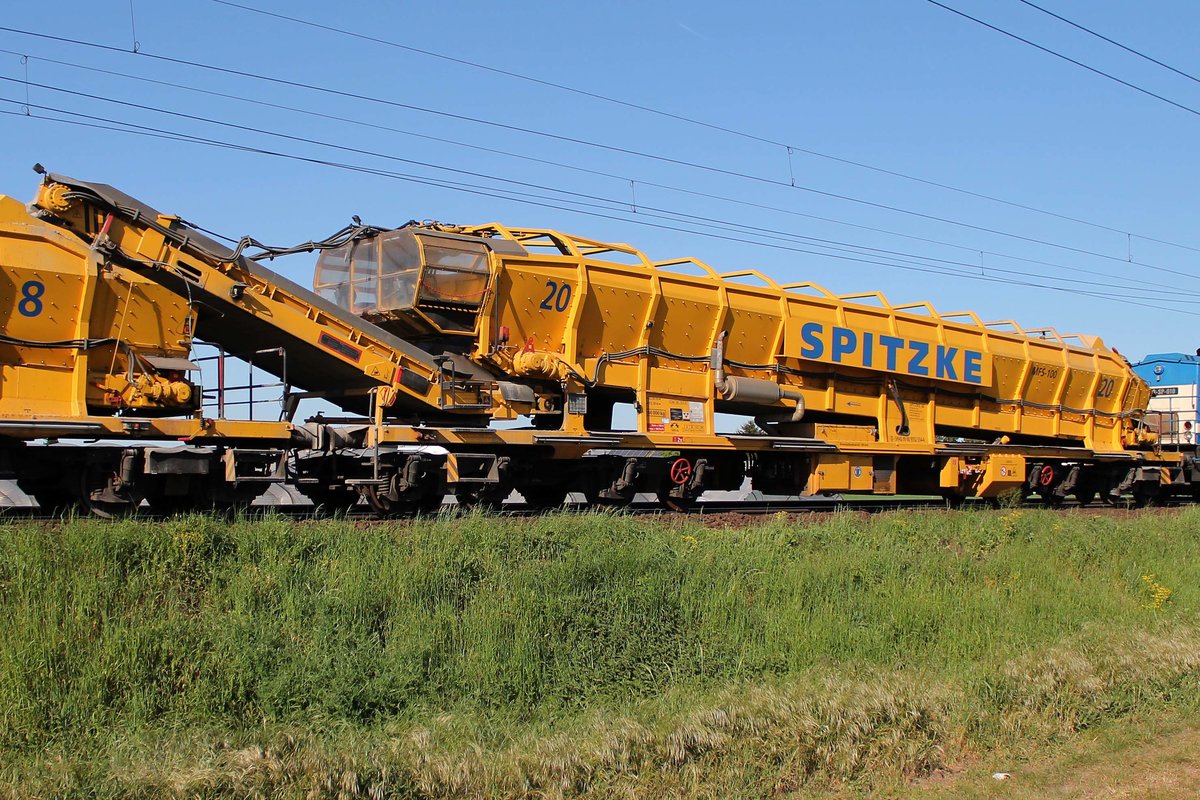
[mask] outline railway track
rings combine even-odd
[[[530,506],[515,496],[504,503],[481,510],[496,516],[527,517],[556,512],[610,512],[630,515],[712,519],[724,527],[734,527],[738,521],[750,522],[781,514],[800,519],[810,516],[849,512],[868,514],[899,511],[928,510],[999,512],[1017,509],[1046,509],[1081,512],[1094,515],[1121,514],[1142,511],[1130,496],[1115,504],[1095,502],[1084,505],[1070,499],[1049,507],[1035,497],[1017,505],[1000,507],[985,501],[972,501],[952,507],[945,499],[932,496],[909,496],[893,497],[841,495],[826,497],[789,498],[782,497],[738,499],[725,498],[703,499],[683,510],[666,509],[657,499],[647,495],[621,506],[590,505],[581,497],[570,496],[562,506],[549,509]],[[278,515],[299,519],[342,517],[364,522],[417,518],[417,514],[380,515],[363,503],[349,510],[329,513],[296,491],[283,491],[255,502],[240,512],[249,515]],[[63,512],[47,512],[17,490],[0,485],[0,519],[50,520],[64,517]],[[469,506],[459,504],[448,496],[441,507],[425,514],[463,515],[476,510]],[[1155,509],[1182,508],[1192,503],[1187,497],[1172,497],[1152,504]],[[134,512],[135,517],[145,519],[165,519],[172,515],[155,513],[145,504]]]
[[[1014,492],[1091,501],[1111,491],[1128,492],[1142,505],[1167,492],[1198,490],[1200,471],[1186,419],[1168,451],[1146,416],[1152,388],[1120,354],[1095,337],[983,319],[971,312],[940,313],[928,302],[893,304],[879,291],[839,295],[811,282],[782,284],[754,270],[722,273],[695,259],[653,261],[637,248],[546,229],[412,223],[391,230],[357,225],[292,248],[269,248],[247,237],[233,251],[201,230],[109,186],[49,173],[37,166],[42,182],[29,205],[0,195],[0,262],[8,314],[0,314],[4,390],[0,395],[0,471],[45,506],[107,517],[213,508],[260,508],[259,491],[286,479],[325,507],[360,516],[358,502],[387,517],[440,510],[447,491],[468,505],[517,515],[534,509],[499,500],[515,489],[536,508],[562,507],[567,490],[583,491],[591,504],[639,514],[740,515],[941,507],[945,495],[965,507]],[[311,291],[268,268],[276,257],[319,250]],[[312,503],[286,497],[274,503],[282,514],[312,515]],[[1149,374],[1157,391],[1180,388],[1158,384],[1168,369],[1156,361]],[[1172,381],[1194,369],[1194,362],[1175,358]],[[317,399],[339,416],[304,415]],[[745,420],[736,432],[721,431],[726,413]],[[746,478],[764,495],[746,495]]]

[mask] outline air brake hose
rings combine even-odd
[[[899,388],[895,379],[890,379],[888,383],[892,396],[896,403],[900,411],[901,417],[901,423],[896,429],[896,433],[901,436],[909,436],[909,423],[906,410],[900,394]]]

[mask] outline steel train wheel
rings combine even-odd
[[[70,513],[76,505],[74,498],[70,493],[60,488],[47,488],[35,490],[29,493],[36,501],[43,514],[57,517]]]
[[[562,507],[568,494],[567,486],[543,485],[531,485],[517,488],[519,492],[525,500],[526,505],[535,510],[549,510]]]
[[[1160,488],[1158,485],[1143,483],[1136,483],[1131,490],[1133,497],[1133,506],[1136,508],[1142,508],[1151,507],[1157,504],[1160,498]]]
[[[502,508],[503,503],[507,496],[499,497],[495,493],[486,489],[459,489],[453,494],[457,503],[462,509],[476,509],[487,512],[499,512]]]
[[[387,515],[391,513],[393,508],[393,502],[384,494],[379,491],[379,487],[372,485],[366,485],[361,487],[361,495],[371,509],[380,514]]]
[[[351,491],[335,489],[320,489],[313,487],[307,487],[300,490],[314,503],[314,511],[321,515],[342,515],[352,510],[359,503],[360,495]]]
[[[80,509],[90,515],[104,519],[115,519],[131,515],[137,508],[138,504],[134,498],[124,498],[113,500],[92,497],[96,494],[109,490],[114,482],[115,473],[110,464],[100,461],[80,465],[76,481],[77,491],[76,500]]]
[[[669,491],[660,491],[657,496],[659,501],[668,509],[676,512],[685,513],[691,510],[696,504],[696,498],[682,497],[674,497],[669,494]]]
[[[400,516],[408,514],[429,514],[436,513],[441,507],[444,500],[444,495],[433,492],[428,493],[416,499],[403,499],[396,502],[390,498],[376,486],[368,485],[362,487],[362,496],[373,511],[383,516]]]

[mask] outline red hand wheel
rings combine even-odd
[[[1051,485],[1055,477],[1054,468],[1049,465],[1044,465],[1040,471],[1038,478],[1038,480],[1041,486],[1046,487]]]

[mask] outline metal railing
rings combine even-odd
[[[199,364],[215,362],[217,384],[215,389],[202,391],[203,407],[208,408],[216,407],[216,418],[225,420],[227,410],[233,408],[246,408],[246,418],[254,420],[256,407],[271,404],[279,404],[279,421],[286,420],[289,415],[289,399],[292,390],[287,378],[287,353],[284,347],[266,348],[243,353],[232,352],[219,345],[196,342],[195,346],[215,350],[215,354],[192,359]],[[279,380],[271,382],[256,382],[254,359],[263,356],[277,356],[280,360]],[[246,384],[229,385],[227,363],[230,358],[245,364],[247,369]],[[264,397],[262,392],[277,389],[278,395],[273,392]]]

